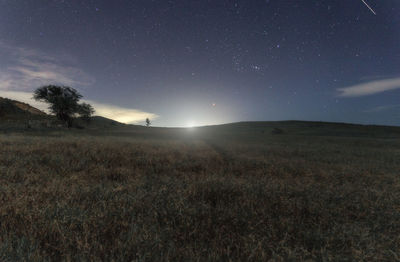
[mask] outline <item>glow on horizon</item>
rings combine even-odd
[[[193,128],[197,126],[199,126],[193,121],[188,122],[185,126],[187,128]]]

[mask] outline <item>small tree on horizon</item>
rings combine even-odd
[[[146,118],[146,125],[148,128],[151,124],[150,119],[148,118]]]
[[[90,105],[85,103],[79,104],[79,100],[83,97],[78,91],[73,88],[65,86],[48,85],[37,88],[34,92],[33,98],[38,101],[41,101],[49,104],[49,108],[50,112],[54,114],[60,120],[66,123],[69,129],[72,125],[72,122],[75,115],[78,115],[90,118],[90,117],[94,112],[94,108]]]

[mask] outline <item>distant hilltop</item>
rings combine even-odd
[[[28,104],[13,100],[6,98],[0,97],[0,118],[19,118],[43,116],[47,116],[48,115],[44,112],[36,108],[31,106]]]

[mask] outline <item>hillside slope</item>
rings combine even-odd
[[[34,118],[47,116],[48,115],[44,112],[38,109],[33,107],[28,104],[13,100],[5,98],[0,97],[0,118],[14,119],[23,118],[30,118],[34,117]]]

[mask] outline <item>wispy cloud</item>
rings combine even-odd
[[[94,108],[96,110],[95,115],[103,116],[123,123],[135,124],[136,123],[144,123],[146,118],[154,119],[158,118],[158,115],[152,113],[146,112],[140,110],[121,107],[116,106],[107,104],[99,103],[95,101],[88,100],[84,100],[84,102],[90,103]],[[29,92],[15,91],[4,91],[0,90],[0,97],[4,97],[26,103],[39,109],[45,112],[48,112],[48,105],[44,103],[36,101],[32,98],[33,94]]]
[[[391,90],[400,89],[400,78],[390,78],[392,79],[387,79],[375,81],[373,81],[361,84],[343,88],[336,89],[340,92],[339,96],[344,97],[356,97],[376,94],[387,91]]]
[[[368,109],[363,112],[367,113],[375,113],[384,112],[386,111],[400,109],[400,105],[381,105],[383,106],[379,106]]]
[[[73,65],[73,59],[66,56],[51,56],[40,51],[32,49],[10,46],[0,41],[0,57],[2,57],[2,61],[0,63],[0,89],[5,90],[33,90],[33,89],[43,85],[50,84],[69,85],[74,87],[79,86],[87,86],[94,83],[94,78],[89,75],[82,70]]]

